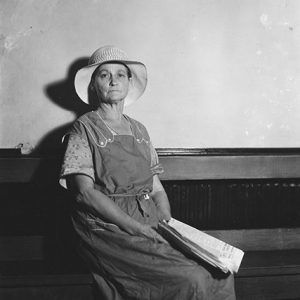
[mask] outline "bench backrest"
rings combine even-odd
[[[160,159],[165,171],[161,176],[161,180],[166,183],[174,181],[198,181],[264,179],[300,179],[300,151],[291,150],[286,153],[253,153],[245,155],[241,153],[202,153],[201,150],[172,152],[165,149],[159,149]],[[300,249],[300,230],[298,226],[289,228],[263,228],[255,229],[207,230],[208,233],[244,250],[267,250]],[[0,158],[0,184],[36,184],[41,190],[45,186],[52,185],[57,182],[60,166],[60,161],[57,157],[49,158],[25,157],[10,157],[8,158]],[[29,236],[22,235],[0,236],[0,260],[39,260],[45,257],[44,251],[47,243],[43,235],[34,234]]]

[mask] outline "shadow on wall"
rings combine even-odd
[[[72,111],[76,118],[85,113],[91,110],[90,106],[82,102],[76,93],[74,86],[74,79],[77,71],[81,68],[87,65],[89,57],[83,57],[76,60],[70,65],[67,76],[65,79],[51,83],[45,86],[44,92],[53,103],[66,110]],[[35,156],[53,156],[61,155],[62,148],[61,139],[68,129],[72,122],[56,128],[51,131],[47,133],[37,146],[32,154]]]
[[[61,126],[54,128],[44,136],[33,152],[33,156],[47,157],[49,159],[41,161],[32,179],[33,190],[35,194],[30,197],[33,203],[37,203],[36,211],[31,211],[31,213],[40,213],[41,208],[43,214],[42,221],[36,220],[37,224],[36,228],[45,228],[43,234],[45,243],[43,252],[46,260],[50,262],[49,264],[60,269],[77,267],[80,260],[72,250],[74,247],[74,236],[70,219],[70,208],[72,197],[63,188],[59,186],[58,181],[64,149],[62,142],[62,138],[69,128],[73,122],[67,122]],[[65,78],[47,84],[44,88],[44,93],[51,102],[64,110],[71,111],[74,115],[74,119],[91,110],[91,106],[86,104],[77,96],[74,85],[74,79],[77,71],[88,64],[88,57],[82,57],[71,63]],[[32,217],[34,223],[35,219]]]

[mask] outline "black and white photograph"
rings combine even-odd
[[[0,0],[0,300],[285,300],[300,299],[300,0]]]

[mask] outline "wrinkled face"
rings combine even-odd
[[[99,100],[103,103],[107,103],[112,104],[124,100],[128,93],[130,81],[129,77],[128,70],[125,66],[121,64],[111,63],[101,65],[95,70],[95,74],[93,76],[92,83],[95,91]]]

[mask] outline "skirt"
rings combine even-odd
[[[94,277],[100,299],[115,300],[127,300],[131,299],[142,300],[182,300],[219,299],[234,300],[235,296],[233,275],[225,274],[201,261],[196,261],[186,256],[167,242],[157,242],[144,237],[130,235],[113,224],[105,222],[99,218],[82,211],[77,211],[73,218],[73,223],[79,238],[78,249],[80,255],[86,263]],[[154,226],[157,225],[156,208],[151,198],[142,203],[135,198],[130,199],[126,198],[114,200],[121,209],[135,219],[142,223]]]

